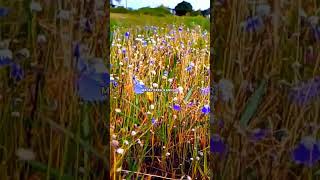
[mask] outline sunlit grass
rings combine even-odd
[[[185,19],[173,18],[177,20],[175,26],[171,20],[166,19],[166,23],[162,23],[163,18],[153,17],[153,22],[160,22],[156,24],[147,19],[139,20],[139,26],[134,26],[135,22],[127,19],[130,24],[116,26],[113,35],[113,45],[111,49],[111,77],[119,84],[115,87],[112,86],[110,98],[111,114],[111,132],[113,148],[112,155],[112,178],[120,177],[132,178],[137,176],[146,178],[155,177],[179,178],[185,175],[194,178],[206,179],[209,175],[208,158],[209,151],[208,146],[208,116],[201,112],[203,106],[209,104],[209,94],[201,94],[201,88],[208,87],[210,82],[209,77],[209,33],[200,26],[189,27],[184,25]],[[172,89],[183,88],[182,93],[170,92],[157,92],[138,94],[134,92],[133,76],[145,83],[148,88],[165,89]],[[172,108],[175,104],[180,104],[181,110]],[[126,31],[131,35],[126,37]]]

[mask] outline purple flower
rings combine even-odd
[[[79,59],[78,60],[77,65],[77,69],[79,72],[83,72],[88,71],[89,67],[89,66],[85,61],[85,60],[81,58]]]
[[[202,109],[201,110],[202,113],[205,114],[205,115],[210,113],[210,106],[208,105],[204,105]]]
[[[151,121],[153,125],[157,122],[156,121],[154,117],[152,117]]]
[[[146,88],[147,88],[143,83],[138,81],[134,79],[133,82],[134,80],[134,92],[137,94],[143,94],[144,93]]]
[[[126,38],[129,38],[130,34],[130,32],[126,32],[125,35]]]
[[[111,81],[111,82],[113,86],[113,87],[117,87],[118,86],[118,82],[117,82],[115,80]]]
[[[101,85],[105,87],[109,85],[110,81],[110,75],[109,74],[105,72],[106,73],[102,73],[101,76],[102,81]]]
[[[173,107],[174,110],[179,111],[181,110],[181,106],[179,104],[175,104]]]
[[[257,31],[263,27],[263,25],[264,25],[262,20],[261,17],[255,16],[253,17],[248,17],[246,21],[242,23],[242,25],[245,30],[245,31],[249,32],[253,32]]]
[[[189,102],[187,106],[190,107],[191,107],[195,104],[193,102]]]
[[[96,101],[102,101],[106,100],[106,96],[102,93],[102,87],[106,87],[109,86],[110,80],[110,76],[107,72],[104,64],[100,58],[94,58],[90,64],[87,59],[81,58],[79,58],[77,64],[77,69],[79,74],[80,74],[78,79],[77,82],[77,86],[78,96],[85,101],[91,102]]]
[[[19,64],[17,64],[13,63],[11,66],[11,74],[10,72],[11,77],[15,79],[16,81],[20,81],[23,77],[24,73],[23,70]]]
[[[195,66],[193,62],[191,62],[186,69],[187,72],[190,72]]]
[[[201,88],[201,93],[202,95],[206,95],[210,93],[210,87],[209,86],[207,87]]]
[[[315,139],[312,137],[304,137],[300,142],[295,148],[292,153],[293,160],[298,164],[302,164],[306,166],[311,167],[317,163],[320,159],[320,153],[319,144],[317,144]]]
[[[5,7],[0,7],[0,17],[4,17],[8,15],[9,13],[9,9]]]
[[[225,155],[227,151],[227,145],[225,144],[223,140],[219,135],[215,134],[211,136],[210,141],[210,150],[212,153],[216,153],[220,155]]]
[[[78,80],[77,83],[78,89],[78,93],[82,100],[91,102],[96,101],[102,101],[106,100],[106,96],[103,95],[103,93],[101,93],[101,83],[98,81],[92,78],[88,75],[86,74],[82,74]]]
[[[178,31],[179,29],[179,32],[182,32],[183,28],[181,27],[179,27]]]
[[[125,54],[126,54],[126,48],[122,48],[122,53]]]
[[[254,129],[251,134],[250,140],[254,142],[260,141],[264,139],[265,138],[267,134],[267,130],[258,128],[256,129]]]
[[[168,75],[168,71],[164,71],[163,73],[164,74],[162,75],[167,77]]]
[[[144,46],[142,47],[146,47],[148,45],[147,41],[143,41],[142,45]]]
[[[320,95],[320,76],[318,76],[314,78],[305,83],[302,83],[293,88],[289,93],[289,98],[295,103],[301,106],[309,103]]]

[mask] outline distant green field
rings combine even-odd
[[[199,25],[203,28],[209,31],[210,29],[209,23],[210,23],[209,19],[201,16],[186,16],[182,17],[170,15],[161,17],[157,16],[133,14],[132,14],[111,13],[110,18],[111,29],[112,28],[114,28],[118,26],[131,27],[132,25],[139,26],[146,26],[144,25],[153,26],[162,26],[170,24],[175,24],[177,25],[182,24],[188,27],[193,27],[197,25]]]

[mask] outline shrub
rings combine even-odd
[[[160,6],[155,8],[145,7],[141,8],[136,11],[136,12],[140,14],[144,14],[156,16],[164,16],[172,14],[170,12],[170,10],[163,6]]]
[[[180,16],[184,16],[185,15],[189,12],[189,13],[192,12],[192,5],[189,3],[185,1],[184,1],[180,3],[175,7],[176,15]]]

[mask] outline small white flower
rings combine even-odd
[[[261,4],[257,6],[256,11],[258,16],[265,16],[269,15],[271,11],[271,7],[267,4]]]
[[[47,41],[47,40],[45,36],[46,35],[40,34],[37,36],[37,42],[40,44],[48,42]]]
[[[178,99],[179,98],[175,97],[174,96],[173,101],[177,101]]]
[[[196,159],[198,162],[200,159],[200,157],[197,156]]]
[[[127,145],[129,145],[129,142],[126,140],[124,140],[124,144]]]
[[[131,134],[133,136],[135,136],[137,133],[134,131],[132,131]]]
[[[170,156],[170,153],[168,152],[167,151],[166,156]]]
[[[183,93],[183,87],[179,86],[177,89],[178,94],[179,93]]]
[[[123,154],[124,153],[124,149],[120,148],[119,148],[115,151],[119,154]]]
[[[152,85],[155,89],[156,87],[157,89],[158,85],[157,83],[153,83]]]
[[[141,81],[138,83],[141,85],[146,85]]]
[[[26,161],[33,160],[35,159],[35,155],[33,151],[29,149],[19,148],[16,152],[16,156],[21,160]]]
[[[172,77],[171,79],[170,77],[168,80],[169,83],[172,83],[173,81]]]
[[[123,62],[120,61],[119,64],[121,66],[123,66]]]
[[[223,101],[227,102],[232,99],[233,99],[233,91],[234,87],[231,81],[226,79],[221,79],[218,84],[218,87],[221,94],[221,97]]]
[[[116,172],[121,172],[122,171],[122,167],[120,167],[116,169]]]
[[[156,71],[152,70],[150,73],[153,75],[156,75]]]
[[[152,105],[154,104],[150,105],[150,109],[153,110],[154,109],[154,105]]]
[[[119,108],[115,109],[116,113],[120,113],[121,111],[121,109],[117,109]]]
[[[114,134],[112,135],[112,139],[116,139],[117,136]]]
[[[198,152],[200,156],[203,156],[203,152],[201,151]]]
[[[22,48],[24,49],[20,49],[17,53],[17,54],[21,55],[25,58],[29,58],[30,57],[30,53],[28,49],[26,48]]]
[[[114,79],[111,75],[110,77],[110,81],[113,81]]]
[[[4,60],[5,59],[13,60],[11,59],[13,58],[12,51],[8,49],[0,49],[0,61]]]
[[[189,159],[192,161],[195,159],[191,158]]]
[[[42,11],[42,7],[40,3],[38,2],[34,2],[33,0],[30,4],[30,9],[33,11],[38,12]]]
[[[71,14],[69,10],[60,10],[57,15],[57,18],[64,20],[69,20],[70,18],[70,14]]]
[[[149,111],[148,110],[146,114],[150,115],[153,114]]]

